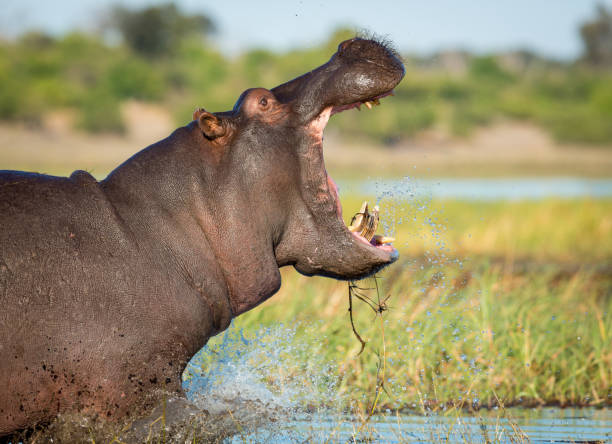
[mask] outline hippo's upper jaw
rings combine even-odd
[[[358,106],[363,103],[368,104],[388,95],[404,76],[404,68],[396,52],[387,43],[357,38],[339,43],[337,51],[327,63],[310,72],[290,81],[273,88],[272,92],[281,103],[290,103],[294,111],[305,123],[313,120],[330,106],[332,110],[332,114]]]

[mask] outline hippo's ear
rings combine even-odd
[[[226,129],[221,119],[211,113],[206,111],[202,108],[194,110],[193,118],[198,121],[198,125],[206,137],[211,140],[222,136],[226,134]]]

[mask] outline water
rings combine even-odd
[[[334,363],[324,361],[316,351],[321,346],[320,335],[316,335],[317,323],[305,327],[305,334],[297,336],[298,323],[289,327],[279,324],[273,327],[264,327],[248,334],[232,325],[222,335],[220,340],[212,341],[191,360],[183,376],[183,386],[189,399],[198,406],[214,414],[230,411],[240,413],[240,409],[245,402],[267,414],[272,411],[282,414],[292,414],[325,404],[328,408],[334,404],[338,405],[344,401],[337,393],[338,378],[335,374]]]
[[[233,438],[230,442],[234,443],[249,442],[265,442],[269,444],[293,442],[328,442],[333,443],[362,442],[398,443],[465,442],[474,443],[497,442],[518,442],[549,443],[612,442],[612,410],[546,408],[542,409],[517,409],[504,411],[485,411],[471,416],[455,412],[448,416],[389,415],[373,417],[358,435],[356,431],[361,425],[360,421],[350,417],[344,417],[341,421],[307,418],[290,421],[284,425],[285,431],[280,433],[277,426],[274,431],[264,428],[246,436]]]
[[[601,198],[612,197],[612,179],[594,179],[570,177],[552,177],[548,178],[455,178],[421,179],[414,181],[419,184],[414,190],[414,196],[422,197],[488,201],[497,200],[534,200],[553,197],[566,199],[587,197],[592,198]],[[396,188],[403,180],[390,180],[339,181],[339,187],[343,190],[347,190],[366,195],[376,194],[383,190]]]

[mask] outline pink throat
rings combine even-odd
[[[338,189],[337,185],[331,177],[331,176],[327,175],[327,178],[328,186],[330,190],[335,201],[338,218],[342,221],[342,207],[340,201]]]

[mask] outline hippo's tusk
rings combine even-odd
[[[369,215],[368,208],[368,202],[364,201],[359,212],[354,215],[350,225],[348,227],[351,232],[361,233],[364,230],[366,222],[366,215]]]
[[[374,235],[372,239],[375,245],[382,245],[394,242],[396,238],[380,235]]]
[[[378,226],[379,220],[379,207],[375,206],[371,213],[368,208],[368,202],[364,201],[359,212],[354,216],[348,228],[351,232],[357,233],[361,236],[370,241],[374,238],[374,234]]]
[[[371,213],[366,213],[366,222],[364,230],[360,234],[370,242],[373,237],[378,226],[379,218],[379,207],[375,206]]]

